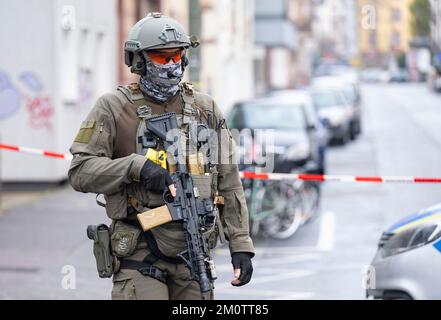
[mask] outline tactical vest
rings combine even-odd
[[[215,242],[219,234],[221,242],[225,241],[217,205],[223,205],[223,198],[218,195],[218,183],[217,179],[218,173],[216,165],[210,166],[209,171],[202,170],[202,166],[197,165],[188,167],[192,177],[194,185],[197,189],[201,199],[211,199],[215,205],[216,220],[214,230],[209,230],[212,234],[210,242]],[[200,122],[202,110],[196,105],[194,91],[192,85],[185,82],[181,84],[180,96],[183,102],[182,113],[176,115],[181,134],[181,140],[184,141],[194,138],[190,136],[190,123]],[[133,209],[136,213],[146,211],[164,204],[163,195],[149,191],[144,189],[140,183],[127,185],[127,199],[128,211]],[[138,84],[130,84],[132,85],[118,87],[118,91],[124,95],[136,108],[138,116],[140,120],[137,130],[137,138],[141,137],[145,131],[145,120],[154,115],[148,105],[149,104],[142,93]],[[146,156],[146,151],[137,140],[137,153]],[[168,166],[169,171],[173,173],[173,166]],[[190,157],[199,156],[197,155],[189,155]]]

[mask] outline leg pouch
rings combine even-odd
[[[140,226],[139,228],[123,222],[121,221],[117,221],[114,225],[112,234],[111,239],[112,251],[115,256],[121,258],[131,256],[137,248],[138,241],[142,231]]]

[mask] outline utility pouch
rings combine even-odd
[[[111,237],[111,241],[112,251],[115,256],[120,258],[125,257],[131,256],[137,247],[138,240],[140,236],[141,232],[141,227],[138,228],[129,224],[125,223],[121,221],[116,221]]]
[[[94,241],[93,250],[96,261],[97,269],[100,278],[108,278],[112,276],[114,272],[114,258],[111,253],[110,240],[110,231],[107,225],[103,224],[97,225],[89,225],[87,228],[87,234],[88,238]]]

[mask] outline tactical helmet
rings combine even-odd
[[[132,72],[142,74],[145,66],[139,54],[144,50],[165,49],[182,47],[181,48],[195,47],[200,43],[193,37],[189,37],[184,30],[184,28],[175,20],[163,15],[159,12],[150,13],[134,25],[130,31],[124,47],[125,55],[125,64],[130,67]]]

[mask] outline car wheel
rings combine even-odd
[[[356,125],[355,123],[351,123],[349,135],[349,139],[353,141],[356,139],[357,135]]]
[[[351,131],[349,128],[337,141],[338,144],[342,146],[346,145],[351,139]]]

